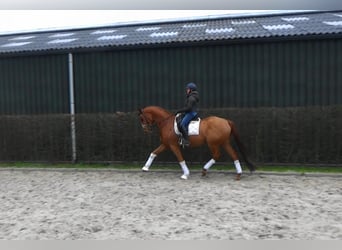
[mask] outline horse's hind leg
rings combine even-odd
[[[142,171],[146,172],[150,170],[149,169],[157,155],[164,151],[166,148],[167,147],[163,144],[162,144],[152,152],[149,157],[142,169]]]
[[[242,170],[237,153],[236,152],[232,147],[229,142],[228,142],[223,145],[223,146],[226,151],[230,156],[234,162],[235,167],[237,172],[236,179],[236,180],[240,180],[241,174],[242,174]]]
[[[204,166],[202,170],[202,176],[206,176],[207,173],[211,166],[214,165],[219,158],[220,156],[220,150],[218,146],[215,146],[209,145],[210,150],[212,154],[212,156],[213,158],[208,161]]]

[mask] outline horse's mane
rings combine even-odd
[[[143,109],[145,112],[154,111],[167,114],[167,115],[171,115],[172,113],[169,111],[161,107],[157,106],[148,106]]]

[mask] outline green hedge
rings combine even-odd
[[[342,164],[342,106],[330,106],[328,107],[272,108],[257,108],[201,110],[200,115],[203,118],[211,115],[215,115],[233,120],[236,124],[242,140],[246,147],[253,162],[273,164],[279,163],[320,164]],[[156,127],[151,134],[143,134],[136,112],[130,113],[104,114],[80,114],[76,116],[77,154],[79,162],[144,162],[152,150],[159,145],[159,135]],[[0,116],[0,161],[71,161],[70,117],[66,115],[41,115],[37,116]],[[184,154],[186,159],[191,162],[205,162],[211,158],[207,146],[195,149],[185,149]],[[155,160],[159,162],[175,162],[175,156],[170,152],[165,152]],[[221,161],[231,161],[229,157],[223,153]]]
[[[67,115],[43,115],[39,116],[0,116],[0,161],[69,161],[71,158],[70,121],[70,117]]]

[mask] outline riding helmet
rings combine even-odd
[[[188,88],[192,90],[197,90],[197,88],[196,84],[191,82],[192,83],[188,83],[186,86],[186,88]]]

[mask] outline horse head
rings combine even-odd
[[[144,109],[140,109],[142,108],[138,109],[138,114],[140,121],[142,127],[145,133],[151,133],[152,129],[152,124],[153,126],[154,121],[151,114],[147,112],[144,112]]]

